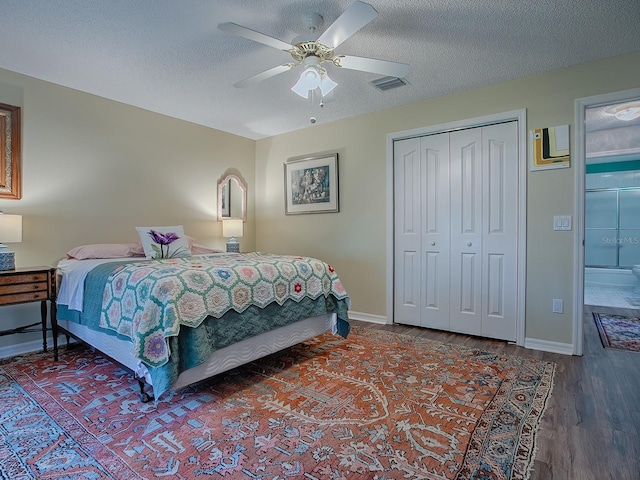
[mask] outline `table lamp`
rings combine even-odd
[[[235,252],[239,253],[239,244],[235,237],[243,237],[243,219],[237,219],[229,218],[222,220],[222,233],[223,237],[230,237],[230,240],[226,244],[226,252]]]
[[[9,251],[7,246],[3,243],[17,243],[22,241],[22,215],[11,215],[0,212],[0,271],[13,270],[15,269],[15,255],[13,251]]]

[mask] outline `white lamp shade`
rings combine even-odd
[[[337,83],[332,80],[325,74],[324,76],[323,74],[320,84],[320,88],[323,96],[325,96],[333,90],[337,85]]]
[[[291,89],[293,91],[304,98],[308,98],[308,91],[319,87],[321,82],[320,75],[315,67],[307,67],[302,73],[298,81]]]
[[[224,219],[222,222],[222,233],[223,237],[243,237],[243,219]]]
[[[0,214],[0,243],[17,243],[22,241],[22,216],[18,215]]]

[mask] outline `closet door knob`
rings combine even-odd
[[[467,245],[467,246],[471,247],[469,246],[472,246],[472,242],[468,242]]]
[[[435,240],[434,242],[433,240],[431,243],[431,246],[435,246],[436,244]]]

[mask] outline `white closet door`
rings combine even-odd
[[[448,133],[420,138],[404,140],[394,143],[394,187],[395,249],[394,291],[394,315],[395,322],[447,330],[449,326],[449,193],[449,146]]]
[[[483,312],[481,336],[511,341],[516,341],[517,293],[517,249],[518,227],[518,145],[517,122],[512,122],[482,127],[482,142],[484,165],[483,173],[482,280],[482,298]]]
[[[449,179],[449,158],[450,154],[448,133],[421,137],[421,159],[425,174],[422,189],[423,200],[422,221],[422,303],[421,326],[449,330],[450,300],[450,292],[449,288],[450,272],[449,248],[450,236]]]
[[[482,201],[483,172],[481,127],[450,133],[450,190],[451,212],[450,293],[451,297],[450,330],[467,334],[480,335],[482,330]]]
[[[399,141],[394,144],[394,322],[458,332],[512,341],[516,340],[517,299],[518,191],[518,122],[501,124]]]
[[[421,224],[423,171],[421,167],[420,150],[420,138],[415,138],[394,142],[394,217],[395,221],[394,232],[394,318],[396,322],[411,325],[420,325],[421,312]]]

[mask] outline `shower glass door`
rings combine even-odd
[[[607,189],[586,190],[585,195],[585,267],[597,267],[630,269],[634,265],[640,264],[640,188],[635,188]]]
[[[640,264],[640,189],[629,189],[619,191],[619,220],[618,263],[620,268],[631,268],[635,265]]]

